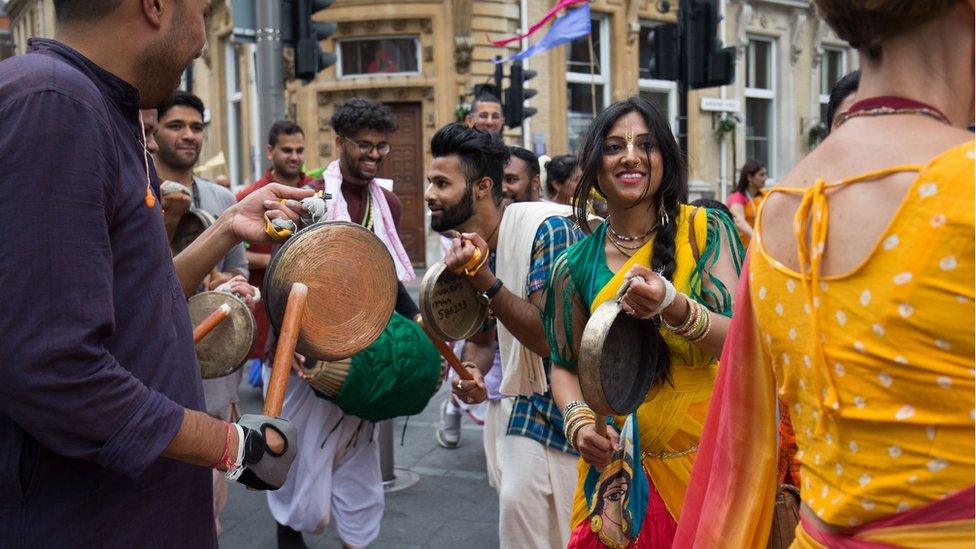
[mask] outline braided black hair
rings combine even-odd
[[[658,149],[662,159],[662,179],[654,201],[654,213],[658,218],[658,225],[653,247],[650,267],[672,282],[676,266],[675,256],[676,252],[675,240],[680,203],[687,195],[687,179],[683,156],[667,121],[649,101],[638,95],[611,105],[595,117],[581,143],[579,159],[581,170],[581,180],[573,198],[573,206],[577,219],[587,219],[587,205],[591,191],[595,186],[600,191],[598,177],[603,168],[604,147],[607,134],[619,118],[633,112],[638,112],[649,129],[654,147]],[[658,349],[658,360],[653,377],[655,385],[670,380],[671,363],[667,345],[659,331],[654,329],[655,342]],[[587,232],[591,231],[586,223],[581,223],[581,229]],[[667,213],[667,221],[661,224],[662,211]],[[643,200],[649,190],[648,185],[638,202]],[[650,166],[649,151],[645,166]]]

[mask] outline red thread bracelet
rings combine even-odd
[[[234,463],[229,454],[230,442],[231,437],[230,435],[232,427],[230,423],[225,423],[225,444],[221,456],[211,468],[223,471],[229,470],[234,464]]]

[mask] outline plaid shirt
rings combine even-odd
[[[576,453],[565,439],[562,413],[549,390],[544,394],[534,394],[528,397],[522,396],[515,397],[507,431],[508,435],[526,436],[550,448],[575,455]],[[560,216],[554,216],[545,220],[540,226],[535,236],[532,252],[532,261],[527,281],[527,294],[543,289],[548,281],[552,266],[563,251],[582,237],[581,231],[567,218]],[[548,379],[550,369],[549,360],[546,356],[543,361]]]

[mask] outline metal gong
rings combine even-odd
[[[578,373],[584,400],[598,415],[627,415],[635,411],[647,396],[652,384],[654,368],[658,358],[658,338],[652,337],[657,328],[652,320],[640,320],[623,313],[617,301],[611,300],[601,304],[590,317],[583,331],[578,360]]]
[[[222,305],[227,304],[231,310],[227,318],[219,324],[195,345],[196,354],[203,379],[211,379],[226,376],[238,370],[246,360],[255,341],[257,333],[256,323],[253,315],[243,300],[229,292],[208,291],[194,295],[187,301],[192,325],[196,326]]]
[[[419,296],[419,307],[424,322],[430,331],[445,341],[457,341],[465,339],[478,332],[489,315],[488,303],[463,275],[456,275],[448,269],[444,262],[440,262],[428,270],[422,281]]]
[[[390,253],[376,235],[359,225],[341,221],[314,223],[292,235],[273,257],[266,271],[263,294],[267,311],[274,330],[278,333],[292,283],[301,282],[308,286],[308,298],[295,351],[310,359],[337,361],[347,358],[363,350],[375,341],[387,326],[394,309],[397,291],[396,270]]]
[[[215,218],[210,214],[203,210],[195,208],[191,208],[181,218],[171,239],[170,244],[172,255],[176,256],[187,247],[207,229],[215,223]]]

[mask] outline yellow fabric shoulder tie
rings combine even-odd
[[[826,249],[829,219],[828,190],[842,186],[872,180],[902,172],[920,172],[926,166],[918,165],[901,165],[877,170],[829,184],[818,178],[813,185],[804,189],[790,188],[776,188],[769,191],[803,195],[795,215],[793,229],[797,242],[797,252],[800,277],[811,316],[813,335],[813,360],[818,382],[820,408],[816,417],[815,434],[822,435],[826,432],[825,414],[840,411],[840,400],[833,375],[827,365],[824,349],[821,317],[819,313],[821,298],[820,280],[822,275],[822,263]]]

